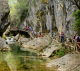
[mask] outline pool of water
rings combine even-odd
[[[11,49],[11,51],[9,52],[0,52],[0,71],[57,71],[52,68],[47,68],[45,64],[45,63],[49,61],[51,59],[45,58],[43,58],[39,56],[37,56],[37,52],[27,51],[22,51],[20,50],[20,46],[16,45],[9,45]]]

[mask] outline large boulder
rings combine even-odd
[[[18,42],[24,44],[22,43],[27,43],[29,40],[29,38],[27,38],[23,36],[19,38]]]
[[[49,45],[50,41],[50,37],[46,36],[45,37],[35,38],[32,40],[26,43],[22,44],[22,47],[25,48],[30,48],[38,50],[40,50],[45,47]]]

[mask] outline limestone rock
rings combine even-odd
[[[9,6],[7,2],[8,1],[2,0],[0,0],[0,36],[2,36],[3,32],[6,30],[10,23],[10,19],[9,15],[10,11]]]
[[[26,43],[22,44],[22,47],[26,48],[30,48],[38,50],[40,50],[47,45],[49,45],[49,39],[51,39],[47,36],[44,37],[36,38],[35,38],[32,40]]]
[[[80,60],[80,54],[68,54],[62,57],[57,59],[53,59],[50,63],[47,64],[47,67],[51,67],[56,65],[56,66],[60,67],[57,69],[60,71],[73,71],[80,70],[80,62],[79,64]]]
[[[26,43],[30,40],[27,38],[22,36],[22,37],[19,38],[18,42],[21,43]]]
[[[9,25],[10,23],[9,13],[10,11],[9,6],[7,2],[8,1],[2,0],[0,0],[0,36],[2,36],[3,33]],[[0,50],[10,49],[8,45],[6,45],[6,41],[2,38],[0,37]]]
[[[0,37],[0,50],[7,50],[5,49],[10,50],[10,48],[6,43],[5,39],[4,39]]]
[[[29,15],[27,17],[19,26],[19,28],[23,29],[27,26],[29,25],[32,26],[34,31],[38,31],[40,28],[42,31],[47,30],[51,30],[49,31],[53,30],[56,31],[57,29],[60,35],[62,31],[63,33],[64,31],[64,33],[66,37],[72,37],[75,33],[72,29],[72,24],[74,24],[73,21],[75,21],[75,18],[72,18],[73,11],[74,12],[78,10],[78,9],[75,4],[70,1],[72,0],[49,0],[45,3],[40,2],[40,0],[37,1],[35,0],[35,2],[34,4],[32,0],[30,2],[30,4],[32,4],[30,7],[29,11]],[[14,26],[15,28],[15,23]],[[33,24],[30,24],[31,23]]]

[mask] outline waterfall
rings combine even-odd
[[[6,42],[9,44],[13,44],[16,43],[16,40],[14,40],[14,37],[5,37],[7,38]]]
[[[10,41],[14,41],[12,37]]]

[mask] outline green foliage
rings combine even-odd
[[[10,36],[13,36],[12,32],[11,34],[10,32]]]
[[[64,56],[65,54],[64,50],[63,49],[62,47],[61,49],[57,54],[58,57]]]
[[[79,71],[77,68],[75,71]]]
[[[36,6],[35,2],[39,1],[37,0],[7,0],[10,6],[10,11],[11,23],[17,25],[15,26],[19,26],[20,23],[24,21],[27,16],[29,15],[29,11],[30,11],[32,5]],[[31,24],[32,24],[32,23],[31,22]]]
[[[5,35],[1,36],[6,40],[7,39]]]
[[[73,23],[76,23],[72,25],[74,30],[79,31],[80,31],[80,10],[79,10],[75,12],[74,12],[72,16],[75,17],[75,22]]]
[[[28,13],[28,5],[27,7],[28,3],[27,1],[29,0],[17,0],[15,3],[15,0],[13,1],[10,0],[9,2],[10,6],[10,10],[11,22],[17,25],[18,26],[26,17]]]

